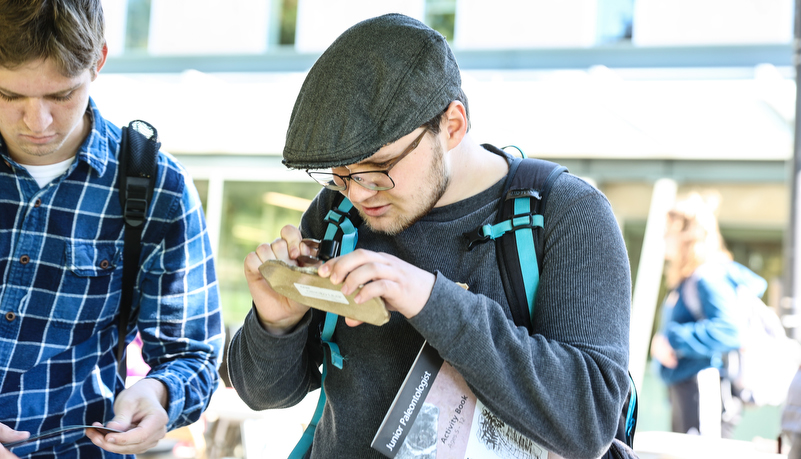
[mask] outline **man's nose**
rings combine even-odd
[[[25,108],[24,121],[29,130],[35,133],[40,133],[45,131],[52,123],[52,116],[49,105],[45,100],[36,98],[30,98]]]
[[[351,179],[348,184],[347,195],[351,202],[358,203],[367,200],[379,192],[377,191],[368,189],[358,184]]]

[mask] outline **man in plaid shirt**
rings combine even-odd
[[[9,443],[56,428],[74,425],[103,425],[123,432],[106,434],[91,428],[32,442],[9,450],[0,446],[0,458],[30,457],[65,458],[119,457],[142,452],[154,446],[166,431],[197,421],[217,384],[217,366],[223,340],[218,288],[200,199],[184,169],[169,154],[159,153],[155,193],[142,236],[142,249],[134,296],[132,325],[121,334],[118,325],[122,282],[123,222],[117,187],[120,129],[104,119],[89,96],[89,88],[105,62],[107,50],[103,36],[103,14],[100,0],[0,0],[0,442]],[[152,368],[148,376],[126,389],[117,374],[116,346],[121,336],[131,342],[137,331],[142,334],[144,359]]]

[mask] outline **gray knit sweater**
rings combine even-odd
[[[365,324],[351,329],[340,317],[334,337],[345,359],[342,370],[329,366],[325,384],[327,404],[316,431],[311,458],[383,458],[369,445],[424,340],[428,340],[462,375],[476,395],[502,419],[543,446],[567,458],[598,458],[612,441],[628,387],[627,375],[631,285],[628,260],[621,234],[605,196],[577,177],[563,173],[552,189],[545,210],[543,270],[536,299],[535,332],[532,336],[512,322],[497,264],[494,243],[485,243],[467,252],[463,233],[493,221],[502,189],[502,182],[466,200],[436,209],[394,238],[374,233],[364,226],[359,229],[358,247],[389,253],[437,275],[430,299],[418,315],[409,320],[394,312],[389,323],[379,327]],[[293,406],[321,384],[318,368],[322,358],[319,336],[321,314],[309,312],[293,333],[277,338],[265,332],[252,310],[241,330],[232,339],[228,360],[231,381],[243,400],[255,410]],[[335,193],[323,189],[302,219],[302,235],[321,239],[324,233],[323,217],[331,207]],[[467,292],[454,282],[468,283]]]

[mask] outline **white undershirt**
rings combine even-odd
[[[42,188],[53,180],[66,172],[74,161],[76,156],[74,156],[62,162],[53,164],[37,166],[31,165],[23,165],[25,168],[36,181],[40,188]]]

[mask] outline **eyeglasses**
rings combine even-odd
[[[322,186],[331,190],[342,191],[346,189],[348,185],[347,181],[350,180],[369,190],[378,191],[382,191],[391,189],[395,187],[395,183],[389,175],[390,170],[415,149],[421,141],[427,130],[424,130],[385,170],[357,172],[346,175],[342,175],[328,172],[312,172],[306,171],[309,176]]]

